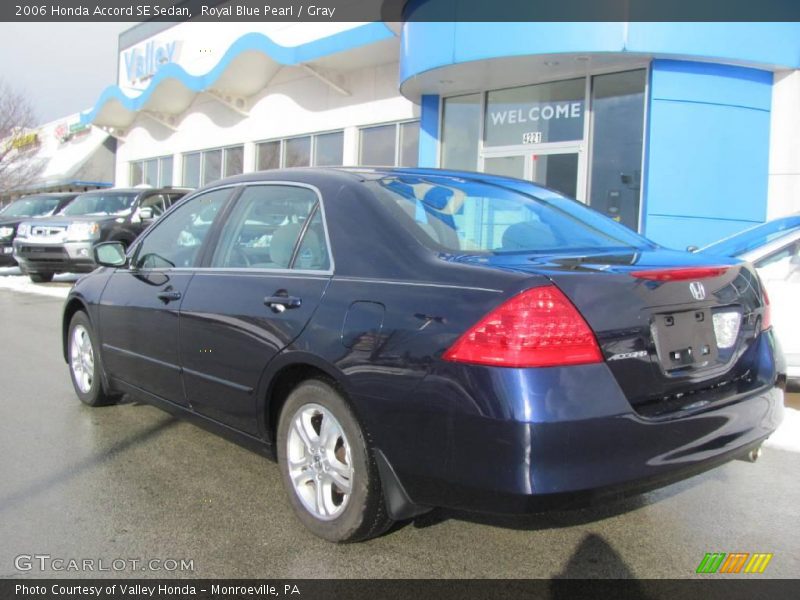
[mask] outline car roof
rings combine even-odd
[[[34,193],[28,194],[19,198],[14,201],[27,199],[33,197],[49,197],[60,198],[70,196],[77,196],[83,192],[42,192],[40,193]]]
[[[189,188],[161,187],[153,188],[117,187],[119,188],[107,188],[78,193],[81,195],[97,195],[107,193],[128,193],[133,194],[154,193],[183,193],[185,194],[193,190]]]
[[[289,181],[312,184],[321,177],[332,179],[340,179],[342,183],[374,180],[378,180],[388,176],[449,177],[462,180],[480,182],[513,187],[520,184],[543,190],[547,188],[530,181],[478,172],[416,167],[346,166],[342,167],[296,167],[250,172],[215,181],[200,188],[196,191],[210,190],[221,186],[273,181]]]

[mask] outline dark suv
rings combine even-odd
[[[187,193],[186,189],[165,188],[153,189],[116,188],[89,192],[80,195],[55,216],[21,222],[13,243],[14,256],[23,272],[29,275],[33,282],[46,282],[52,280],[54,274],[66,272],[91,272],[96,266],[93,257],[92,246],[105,241],[119,241],[126,247],[173,203]]]
[[[12,243],[19,225],[23,221],[35,217],[50,215],[57,213],[79,194],[74,192],[72,193],[46,193],[27,196],[19,199],[6,206],[0,214],[0,266],[12,266],[16,264],[12,254],[13,250]]]

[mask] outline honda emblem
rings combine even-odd
[[[689,288],[692,295],[695,300],[704,300],[706,296],[705,290],[703,285],[700,281],[697,281],[690,283]]]

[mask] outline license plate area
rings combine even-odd
[[[692,309],[694,310],[658,314],[654,315],[651,327],[660,363],[666,372],[691,368],[700,368],[715,364],[718,358],[718,351],[711,310],[707,309]]]

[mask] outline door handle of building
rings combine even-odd
[[[264,304],[272,309],[274,312],[279,313],[283,312],[288,309],[300,308],[302,302],[301,298],[282,294],[279,291],[276,295],[264,297]]]
[[[182,295],[180,291],[173,290],[169,291],[164,291],[157,294],[157,297],[165,303],[168,303],[172,301],[179,300]]]

